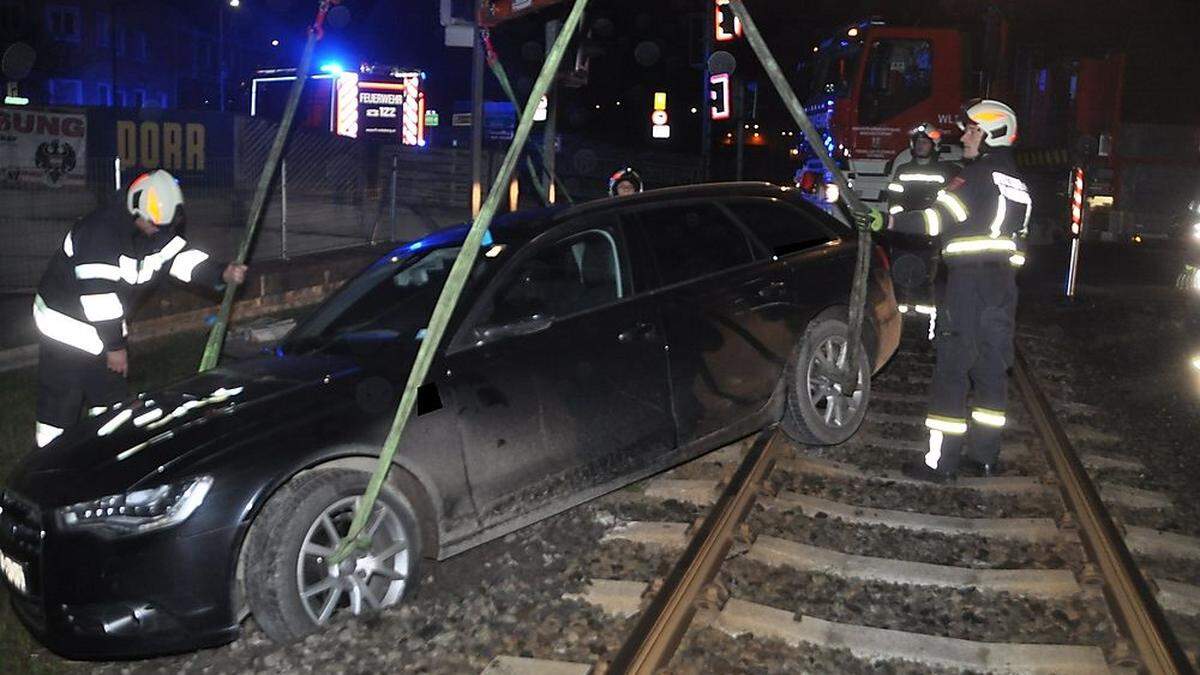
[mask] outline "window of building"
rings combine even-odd
[[[20,32],[22,21],[22,9],[19,4],[10,0],[0,1],[0,33],[7,33],[11,34]]]
[[[57,40],[63,41],[80,42],[80,11],[77,6],[55,5],[49,5],[46,9],[47,26],[52,37]]]
[[[95,43],[97,47],[108,48],[111,46],[112,32],[111,15],[102,12],[96,14],[96,28]]]
[[[51,104],[62,105],[80,105],[83,103],[82,86],[82,81],[75,79],[56,79],[49,80],[49,86],[50,100]]]
[[[97,96],[96,97],[96,105],[111,106],[112,104],[112,95],[111,86],[106,83],[98,83],[96,87]]]
[[[641,231],[648,239],[656,261],[662,284],[668,285],[704,276],[751,262],[754,258],[748,240],[741,230],[716,206],[710,203],[694,203],[647,210],[640,213]]]
[[[860,115],[860,125],[876,125],[903,112],[930,97],[932,93],[932,48],[929,41],[913,39],[884,39],[873,42],[866,66],[862,91],[862,101]]]
[[[204,39],[196,39],[194,50],[194,63],[195,69],[199,72],[210,71],[214,66],[214,51],[212,42]]]

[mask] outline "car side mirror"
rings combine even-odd
[[[553,322],[552,318],[544,315],[535,315],[528,318],[491,326],[486,326],[476,329],[478,337],[486,341],[492,341],[503,338],[536,334],[549,328]]]

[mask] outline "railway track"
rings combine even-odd
[[[923,455],[925,396],[934,365],[930,347],[914,329],[906,332],[901,355],[875,380],[871,410],[857,438],[836,448],[798,446],[773,428],[621,494],[601,546],[624,554],[630,563],[593,565],[583,590],[566,596],[604,610],[629,636],[619,649],[590,663],[498,657],[485,673],[741,672],[1187,672],[1195,668],[1200,632],[1200,539],[1158,530],[1173,517],[1170,497],[1141,486],[1139,460],[1121,452],[1120,437],[1104,429],[1101,411],[1076,402],[1066,374],[1056,370],[1053,347],[1025,334],[1012,392],[1002,477],[961,479],[944,487],[910,481],[895,469]]]

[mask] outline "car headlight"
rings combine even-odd
[[[1193,224],[1191,230],[1191,234],[1194,241],[1200,241],[1200,222],[1196,222],[1198,223]]]
[[[108,496],[59,508],[57,517],[64,529],[74,530],[95,529],[117,534],[137,534],[174,526],[186,520],[203,502],[213,482],[212,476],[201,476],[174,483]]]

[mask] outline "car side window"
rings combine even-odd
[[[668,285],[707,275],[751,262],[755,259],[750,244],[744,233],[716,206],[706,201],[646,210],[639,214],[639,226],[654,255],[662,284]]]
[[[623,265],[615,237],[607,229],[591,229],[575,234],[548,247],[519,263],[516,271],[496,294],[491,313],[483,325],[501,325],[537,317],[563,317],[626,297],[627,292]]]
[[[783,255],[826,243],[833,238],[830,232],[810,216],[791,206],[777,200],[756,199],[725,202],[735,218],[766,246],[773,255]]]

